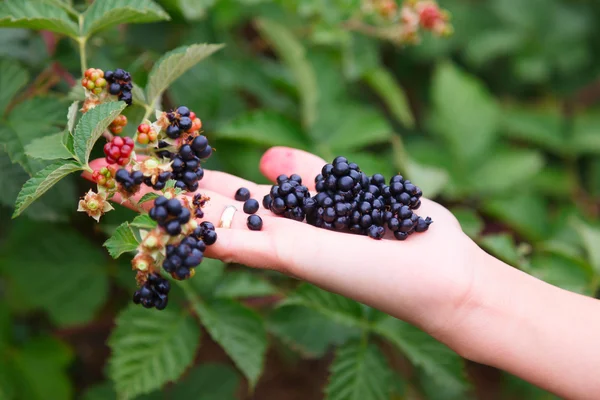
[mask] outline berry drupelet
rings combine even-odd
[[[198,190],[198,183],[204,176],[204,171],[200,163],[211,156],[212,150],[205,136],[201,135],[194,138],[190,144],[182,144],[177,153],[172,153],[167,150],[162,150],[157,152],[158,157],[167,158],[172,160],[171,167],[173,172],[171,178],[177,180],[175,187],[192,192]],[[159,149],[168,147],[169,143],[161,140],[158,144]]]
[[[169,281],[163,278],[157,273],[153,273],[148,275],[146,282],[133,294],[133,302],[136,304],[142,304],[143,307],[148,308],[154,307],[158,310],[162,310],[168,305],[168,294],[170,290],[170,285]]]
[[[251,196],[250,192],[247,188],[243,187],[240,187],[236,192],[234,196],[235,200],[244,202],[251,198],[249,197]]]
[[[151,187],[155,190],[161,190],[165,188],[168,180],[171,179],[172,174],[168,171],[166,171],[161,173],[156,176],[156,181],[157,182],[153,183],[153,178],[152,176],[146,177],[144,177],[143,182],[145,184],[150,187]]]
[[[136,193],[144,179],[143,173],[140,171],[129,171],[123,168],[117,171],[115,175],[115,179],[124,191],[128,193]]]
[[[115,136],[110,141],[106,143],[103,149],[106,157],[106,161],[110,164],[117,164],[123,166],[129,163],[131,154],[134,148],[134,141],[129,137],[123,137]]]
[[[263,222],[260,216],[256,215],[250,215],[247,219],[247,226],[250,230],[257,231],[258,231],[262,230],[263,224]]]
[[[259,204],[257,200],[253,199],[249,199],[244,202],[243,207],[243,211],[247,214],[254,214],[258,211],[259,207]]]
[[[149,213],[150,218],[158,222],[158,225],[162,227],[171,236],[176,236],[180,234],[182,230],[181,225],[188,223],[191,218],[191,214],[190,210],[184,207],[177,198],[169,199],[163,196],[161,196],[155,199],[154,206]]]
[[[108,83],[108,90],[111,95],[118,96],[118,99],[125,102],[128,106],[132,104],[132,92],[133,86],[130,73],[120,68],[113,71],[107,71],[104,73],[104,77]]]
[[[184,133],[190,131],[193,125],[193,119],[191,118],[192,114],[188,107],[184,106],[180,106],[174,111],[170,112],[166,114],[169,124],[166,129],[166,134],[169,138],[173,139],[177,139]],[[195,118],[195,115],[192,116]]]
[[[213,245],[217,240],[217,235],[214,224],[208,221],[203,221],[194,231],[193,235],[198,239],[203,241],[207,245]]]
[[[202,240],[197,238],[193,235],[188,235],[178,245],[168,245],[166,248],[166,257],[163,263],[163,267],[166,272],[170,273],[173,278],[179,280],[184,280],[192,276],[193,272],[193,268],[197,267],[202,262],[204,252],[206,249],[206,245]]]
[[[310,209],[310,205],[305,202],[310,199],[310,194],[307,187],[303,185],[301,177],[295,173],[289,177],[286,175],[280,175],[277,179],[277,184],[272,187],[268,198],[263,198],[263,206],[268,207],[274,213],[300,222],[304,220],[306,213],[306,208]]]

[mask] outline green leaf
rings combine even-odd
[[[404,91],[389,71],[383,67],[380,66],[367,72],[364,76],[365,81],[381,98],[393,116],[403,125],[408,128],[413,128],[415,122],[408,100]]]
[[[35,139],[27,145],[25,147],[25,153],[29,156],[34,158],[46,160],[65,159],[69,159],[74,157],[62,143],[65,132],[59,132],[54,134]]]
[[[80,165],[73,161],[59,161],[47,167],[40,171],[30,179],[26,183],[18,194],[13,215],[14,218],[21,214],[25,209],[46,192],[59,181],[66,176],[71,173],[82,169]]]
[[[146,202],[155,200],[155,199],[159,197],[158,193],[150,192],[145,194],[144,194],[140,200],[138,202],[140,205]]]
[[[340,295],[329,292],[308,284],[302,284],[293,292],[288,297],[281,305],[300,305],[309,308],[322,314],[334,321],[350,327],[364,327],[363,322],[363,310],[361,304]]]
[[[52,399],[61,400],[68,400],[72,398],[72,388],[67,369],[73,358],[73,354],[70,348],[56,339],[49,337],[40,337],[27,342],[23,348],[16,352],[11,362],[11,367],[16,375],[18,391],[23,399],[34,400],[43,400],[48,399],[48,394],[52,392]]]
[[[277,288],[268,281],[258,276],[257,274],[245,271],[231,271],[225,275],[217,287],[214,294],[216,297],[227,298],[255,297],[268,296],[277,294],[278,292]]]
[[[267,146],[286,146],[307,149],[307,144],[300,126],[293,121],[275,112],[267,110],[255,110],[240,115],[233,120],[218,128],[216,133],[218,138],[240,140],[247,141],[255,144]]]
[[[513,266],[518,267],[522,266],[521,254],[518,249],[512,236],[507,233],[501,233],[499,234],[492,234],[483,236],[479,242],[483,248],[492,254]]]
[[[453,208],[450,210],[458,220],[463,230],[467,235],[473,239],[478,237],[482,230],[484,226],[484,222],[475,210],[470,209],[460,207],[462,208]]]
[[[278,308],[271,312],[268,318],[268,330],[294,349],[302,353],[305,357],[318,358],[323,357],[330,347],[334,345],[341,345],[350,339],[359,337],[361,330],[357,328],[352,328],[336,323],[326,316],[311,309],[301,306],[290,305]]]
[[[408,177],[419,186],[429,199],[435,197],[441,193],[448,183],[449,177],[448,173],[443,169],[432,166],[419,163],[414,160],[410,159],[408,161]]]
[[[72,135],[75,127],[76,118],[79,110],[79,101],[75,101],[69,106],[67,116],[67,131]]]
[[[148,82],[146,90],[149,107],[156,107],[163,93],[174,81],[199,62],[208,57],[223,47],[223,45],[209,44],[196,44],[188,46],[183,46],[173,50],[163,55],[154,65],[148,77]]]
[[[513,107],[503,110],[502,121],[502,128],[504,135],[510,138],[525,141],[558,154],[564,154],[566,150],[562,131],[563,123],[559,109],[541,110],[533,110],[523,109],[522,104],[517,107]]]
[[[301,43],[296,39],[291,31],[285,26],[271,20],[261,18],[257,20],[257,28],[274,49],[277,54],[287,66],[290,70],[294,78],[301,102],[301,107],[302,123],[305,128],[311,128],[317,118],[318,113],[317,109],[319,94],[315,72],[311,64],[306,58],[305,49]]]
[[[88,164],[89,156],[94,145],[113,120],[123,111],[126,106],[125,102],[107,102],[99,105],[86,112],[81,118],[77,124],[74,135],[74,145],[75,155],[81,164]]]
[[[0,27],[23,28],[38,30],[48,30],[59,33],[65,34],[74,38],[78,37],[78,29],[77,24],[70,19],[68,14],[62,9],[42,0],[6,0],[0,3]]]
[[[131,221],[130,226],[142,229],[150,230],[154,229],[157,225],[156,221],[152,220],[148,214],[143,214],[136,216],[132,222]]]
[[[496,139],[500,117],[499,109],[494,99],[481,82],[466,74],[450,63],[444,63],[439,65],[434,75],[432,85],[432,95],[434,106],[433,126],[436,132],[444,138],[449,146],[448,150],[452,153],[456,161],[466,164],[486,158],[489,148]]]
[[[202,277],[202,279],[194,279],[190,280],[190,284],[199,296],[208,298],[212,297],[218,284],[224,276],[226,267],[224,263],[219,260],[215,259],[204,258],[203,262],[197,267],[195,269],[197,275]]]
[[[377,346],[364,340],[351,342],[337,349],[336,355],[330,368],[330,376],[328,385],[325,389],[327,400],[389,400],[392,392],[392,372],[386,360]]]
[[[543,169],[545,162],[541,153],[533,150],[507,149],[505,150],[496,150],[493,157],[482,163],[473,173],[470,178],[473,190],[482,193],[487,193],[504,192],[512,188],[516,188],[529,180]]]
[[[541,197],[536,195],[524,193],[514,194],[508,197],[496,198],[485,201],[482,208],[484,212],[500,220],[531,241],[535,241],[547,237],[549,232],[548,211],[546,201]]]
[[[214,341],[219,343],[235,364],[247,378],[251,387],[255,386],[262,372],[267,344],[267,335],[262,318],[255,312],[234,301],[222,299],[205,304],[198,301],[192,303],[203,324]]]
[[[29,73],[16,62],[11,60],[0,60],[0,118],[4,115],[5,111],[15,95],[26,85],[29,79]],[[0,3],[0,8],[3,6]]]
[[[89,36],[99,31],[105,30],[109,27],[120,24],[145,23],[163,20],[170,20],[169,16],[161,7],[151,0],[103,0],[98,2],[94,2],[86,11],[83,15],[84,21],[82,35]]]
[[[416,366],[422,369],[428,378],[451,392],[466,392],[468,385],[462,359],[450,349],[427,334],[413,326],[390,316],[384,316],[374,327],[374,331],[380,334],[394,345]]]
[[[115,259],[119,257],[124,253],[128,252],[132,252],[136,250],[139,244],[128,222],[125,222],[116,229],[114,233],[103,245],[108,251],[111,256]]]
[[[233,400],[237,398],[236,393],[240,383],[239,377],[235,370],[228,366],[223,364],[203,363],[203,364],[191,370],[182,381],[178,382],[173,389],[170,398],[177,399],[210,400]]]
[[[570,221],[571,225],[576,231],[580,237],[589,259],[596,273],[600,275],[600,227],[586,223],[576,218],[572,218]]]
[[[34,139],[42,137],[46,135],[55,133],[58,129],[58,125],[64,124],[62,111],[64,106],[62,102],[52,98],[34,97],[16,105],[8,115],[4,125],[0,125],[0,146],[4,145],[12,161],[20,164],[30,175],[40,170],[43,166],[47,165],[38,160],[32,160],[25,155],[25,145],[29,143]],[[30,115],[34,115],[37,117],[32,119]],[[27,120],[27,124],[22,123]]]
[[[578,116],[574,119],[573,135],[568,146],[574,154],[600,154],[600,130],[598,126],[600,119],[595,113],[585,114]]]
[[[593,280],[594,272],[589,264],[580,258],[566,255],[553,251],[549,252],[537,252],[532,256],[528,267],[523,268],[526,272],[548,283],[570,291],[590,296],[594,295],[590,284]]]
[[[322,113],[313,130],[313,137],[318,137],[332,148],[334,152],[339,153],[355,150],[368,146],[376,144],[389,142],[393,133],[393,129],[386,118],[378,110],[361,105],[338,102],[327,107],[327,113]]]
[[[167,382],[176,381],[192,363],[199,345],[200,331],[193,318],[186,312],[171,305],[166,309],[158,312],[133,305],[126,309],[117,317],[116,326],[108,341],[112,354],[109,360],[109,375],[115,384],[116,391],[121,398],[132,399],[141,394],[148,393],[159,388]]]
[[[32,222],[23,219],[13,224],[13,229],[6,242],[0,250],[0,264],[16,289],[25,294],[27,303],[47,311],[54,322],[60,325],[82,324],[91,320],[104,302],[108,291],[108,282],[105,266],[106,259],[100,251],[79,233],[72,230],[60,229],[55,225]],[[43,239],[36,242],[35,251],[31,251],[31,239],[38,236],[43,232]]]

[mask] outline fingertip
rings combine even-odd
[[[260,170],[264,176],[274,182],[278,176],[282,174],[290,175],[295,173],[300,175],[307,185],[312,184],[314,178],[320,171],[323,166],[326,162],[321,158],[311,153],[301,150],[288,147],[277,146],[279,147],[273,147],[266,151],[262,157],[260,163]]]

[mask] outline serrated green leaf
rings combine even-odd
[[[476,211],[468,208],[458,207],[460,208],[452,208],[450,211],[452,212],[459,222],[463,231],[469,236],[474,239],[474,238],[478,237],[484,226],[484,224],[481,218]]]
[[[303,125],[306,129],[311,128],[317,118],[318,114],[317,108],[319,97],[319,92],[314,68],[306,58],[305,49],[298,39],[296,39],[291,31],[285,26],[268,19],[261,18],[257,20],[257,26],[261,34],[271,45],[282,60],[290,70],[294,78],[301,102],[301,112]]]
[[[139,244],[128,222],[125,222],[116,229],[114,233],[103,245],[108,251],[112,258],[116,259],[126,252],[132,252],[136,250]]]
[[[516,245],[513,237],[507,233],[500,233],[498,234],[492,234],[483,236],[479,241],[479,244],[487,251],[513,266],[517,267],[521,267],[521,255]]]
[[[408,177],[421,188],[428,198],[433,198],[440,194],[444,189],[448,183],[450,178],[448,174],[444,169],[419,163],[414,160],[409,158],[408,161]]]
[[[540,196],[527,193],[522,193],[518,194],[513,194],[508,197],[498,197],[484,202],[482,208],[484,212],[500,220],[531,241],[535,241],[548,236],[549,232],[548,209],[545,199]]]
[[[48,30],[59,33],[65,34],[74,38],[78,37],[78,29],[77,24],[71,20],[68,14],[62,9],[42,0],[5,0],[0,5],[0,27],[25,28],[39,30]]]
[[[56,339],[49,337],[40,337],[27,342],[24,347],[17,351],[11,361],[11,366],[17,378],[17,385],[20,398],[31,400],[42,400],[47,399],[48,393],[52,393],[52,398],[58,400],[68,400],[72,398],[72,389],[67,369],[73,357],[73,353],[69,347]]]
[[[41,196],[60,180],[71,173],[83,169],[80,165],[73,161],[59,161],[43,169],[26,182],[17,197],[13,218],[19,215],[32,203]]]
[[[330,367],[329,383],[325,389],[327,400],[389,400],[392,392],[392,371],[380,350],[375,344],[357,340],[349,343],[337,349],[336,355]]]
[[[229,298],[256,297],[273,295],[278,293],[277,288],[268,281],[260,277],[256,274],[245,271],[233,271],[227,273],[223,278],[215,290],[214,297]]]
[[[144,194],[140,200],[139,199],[138,204],[142,204],[149,201],[152,201],[159,197],[160,196],[156,193],[150,192],[145,194]]]
[[[0,60],[0,118],[5,114],[6,109],[14,97],[27,83],[29,79],[29,73],[16,62],[11,60]]]
[[[338,102],[327,107],[327,113],[322,113],[314,126],[313,132],[311,136],[320,138],[323,142],[327,143],[336,154],[359,149],[366,146],[389,142],[393,133],[393,129],[386,118],[378,110],[361,105],[349,103]]]
[[[24,219],[14,222],[12,230],[5,244],[0,250],[0,264],[5,275],[9,277],[13,286],[26,296],[27,304],[47,311],[54,322],[60,325],[68,325],[85,323],[91,320],[97,311],[103,304],[108,291],[108,282],[105,266],[105,258],[98,248],[89,242],[79,233],[72,230],[60,229],[55,225],[32,222]],[[44,238],[36,242],[35,251],[31,251],[31,238],[39,236],[39,232],[43,232]]]
[[[432,85],[432,96],[434,105],[433,126],[434,130],[445,139],[450,151],[457,162],[465,164],[486,158],[490,147],[497,137],[500,118],[500,111],[494,99],[481,82],[463,72],[450,63],[443,63],[437,69],[434,75]]]
[[[236,365],[247,378],[251,387],[255,386],[263,370],[265,356],[267,344],[267,333],[262,318],[252,310],[243,306],[235,301],[222,299],[224,300],[216,300],[206,304],[197,301],[193,303],[195,309],[212,339],[219,343]]]
[[[414,128],[414,118],[404,91],[397,82],[391,73],[386,69],[380,66],[370,70],[364,74],[364,79],[370,86],[381,98],[385,103],[388,109],[401,124],[408,128]]]
[[[543,110],[533,110],[523,109],[522,104],[517,107],[507,108],[503,110],[502,119],[502,128],[504,135],[510,138],[525,141],[558,154],[564,154],[567,149],[565,145],[562,131],[563,127],[563,123],[559,109]]]
[[[107,342],[113,353],[109,361],[109,375],[115,384],[116,390],[120,397],[126,399],[132,399],[141,394],[148,393],[159,388],[168,382],[177,380],[192,363],[199,345],[200,331],[192,317],[187,313],[173,305],[162,311],[149,310],[132,304],[117,316],[116,326]]]
[[[422,369],[429,378],[452,392],[466,392],[468,385],[462,359],[450,349],[424,332],[409,324],[389,316],[384,316],[372,329],[387,339],[401,351],[413,364]]]
[[[80,400],[120,400],[116,392],[112,383],[108,381],[100,384],[97,384],[87,389]],[[164,396],[161,390],[157,390],[148,394],[142,395],[135,397],[135,400],[164,400]]]
[[[112,26],[120,24],[145,23],[171,19],[169,15],[158,5],[153,0],[103,0],[98,2],[94,2],[86,11],[83,15],[84,21],[82,32],[83,35],[88,36]]]
[[[268,330],[294,349],[298,351],[306,357],[318,358],[323,356],[332,345],[340,345],[351,339],[360,337],[361,330],[357,328],[350,328],[344,325],[336,323],[326,316],[311,309],[301,306],[290,305],[278,308],[271,312],[267,320]]]
[[[570,221],[571,226],[575,229],[579,236],[586,251],[591,264],[597,274],[600,274],[600,228],[584,222],[573,217]]]
[[[239,116],[235,119],[218,128],[216,132],[218,138],[241,140],[265,146],[284,146],[307,149],[307,144],[300,126],[293,121],[277,113],[267,110],[256,110],[245,113]]]
[[[107,102],[99,105],[86,112],[81,118],[77,124],[74,135],[74,147],[76,158],[83,164],[87,164],[91,150],[96,142],[114,119],[123,111],[126,106],[125,102]]]
[[[581,258],[570,255],[561,254],[556,251],[535,252],[530,260],[529,265],[523,268],[526,272],[548,283],[567,290],[589,296],[594,296],[593,290],[590,284],[593,280],[594,272],[591,265]]]
[[[195,44],[188,46],[183,46],[169,52],[162,56],[154,65],[149,75],[146,90],[148,103],[150,107],[156,107],[158,102],[164,91],[178,78],[195,65],[223,47],[223,45],[209,44]]]
[[[146,105],[146,101],[145,94],[142,88],[138,85],[134,83],[132,91],[133,101],[135,103],[143,105]]]
[[[75,101],[69,106],[67,114],[67,131],[72,135],[74,131],[77,114],[79,110],[79,101]]]
[[[320,289],[315,286],[307,284],[302,284],[283,301],[281,305],[300,305],[314,310],[326,316],[339,323],[352,327],[364,327],[362,306],[359,303],[342,296]]]
[[[219,260],[215,259],[205,258],[201,264],[195,268],[196,274],[202,277],[202,279],[194,279],[190,280],[190,286],[203,298],[208,298],[214,295],[215,289],[225,273],[226,265]]]
[[[65,132],[59,132],[54,134],[35,139],[27,145],[25,147],[25,154],[34,158],[46,160],[65,159],[69,159],[74,157],[62,143]]]
[[[171,398],[176,399],[211,400],[232,400],[236,399],[236,392],[240,382],[239,376],[233,368],[223,364],[204,363],[190,371],[183,380],[176,384],[171,393]]]
[[[130,224],[130,226],[142,229],[150,230],[154,229],[157,225],[157,222],[153,220],[146,214],[142,214],[137,216],[136,216]]]

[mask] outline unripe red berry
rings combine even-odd
[[[146,133],[147,134],[150,130],[150,126],[147,124],[140,124],[138,127],[138,132],[142,133]]]
[[[189,118],[193,121],[196,117],[196,116],[195,112],[191,111],[190,112]]]
[[[96,70],[93,68],[88,68],[85,72],[85,74],[84,72],[85,77],[90,78],[92,73]]]
[[[153,130],[151,130],[148,134],[150,141],[155,142],[157,139],[157,133]]]
[[[105,185],[108,189],[113,189],[117,186],[116,185],[115,179],[111,178],[109,179],[108,179]]]
[[[86,87],[88,90],[92,90],[95,89],[95,85],[93,81],[92,80],[88,80],[87,85],[86,83]]]
[[[101,175],[99,171],[98,172],[97,170],[93,172],[92,177],[93,181],[98,182],[98,179],[100,175]]]
[[[139,135],[138,133],[137,139],[138,143],[144,145],[148,144],[150,141],[149,136],[145,133],[140,133]]]
[[[105,176],[101,175],[99,175],[96,181],[100,186],[105,186],[107,181],[107,178]]]

